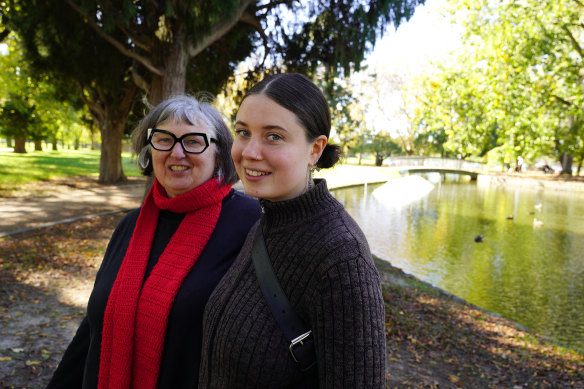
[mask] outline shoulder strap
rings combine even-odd
[[[297,362],[301,371],[307,372],[316,366],[316,357],[313,339],[311,332],[296,313],[280,285],[272,267],[262,234],[261,225],[257,225],[252,252],[252,257],[256,273],[262,292],[273,315],[283,332],[285,337],[290,343],[289,350],[294,361]]]

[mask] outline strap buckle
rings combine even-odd
[[[294,351],[295,347],[299,347],[304,345],[304,341],[312,335],[310,329],[309,331],[297,337],[291,341],[289,348],[290,353],[293,359],[296,363],[300,363],[296,356]]]

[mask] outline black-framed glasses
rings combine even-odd
[[[217,139],[208,137],[206,133],[196,133],[196,132],[184,134],[179,138],[170,131],[153,128],[148,128],[148,143],[155,149],[161,151],[168,151],[172,150],[176,143],[180,143],[185,153],[196,154],[202,153],[209,147],[210,142],[217,143]]]

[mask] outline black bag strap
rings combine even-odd
[[[270,261],[261,229],[261,225],[257,225],[252,252],[252,257],[257,277],[263,294],[274,317],[281,328],[286,338],[290,343],[289,350],[293,359],[298,365],[301,371],[308,372],[316,366],[316,357],[312,333],[303,322],[293,309],[276,276]]]

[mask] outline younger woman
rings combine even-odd
[[[331,125],[329,106],[321,91],[307,78],[298,74],[278,74],[266,78],[247,93],[237,113],[232,157],[247,194],[259,198],[264,212],[259,223],[252,228],[236,261],[211,295],[205,310],[199,388],[380,388],[384,386],[385,349],[384,312],[379,276],[372,259],[367,242],[360,228],[328,190],[325,180],[312,181],[311,171],[314,167],[329,168],[338,160],[338,147],[327,144]],[[317,367],[306,372],[294,360],[290,347],[290,340],[285,337],[261,291],[251,255],[256,228],[261,228],[272,267],[294,310],[311,331],[309,339],[314,342]]]

